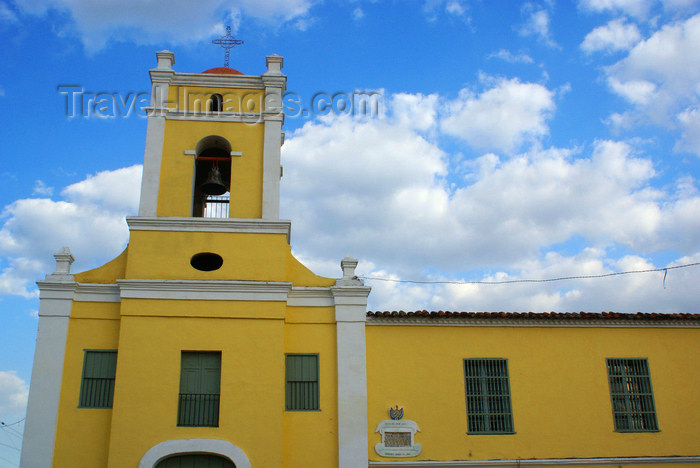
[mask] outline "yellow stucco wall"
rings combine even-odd
[[[107,263],[97,268],[83,272],[74,274],[74,281],[81,283],[90,283],[107,284],[114,283],[117,279],[124,278],[128,253],[128,246],[119,256]]]
[[[110,435],[111,409],[97,408],[78,408],[84,356],[84,350],[118,350],[119,324],[119,303],[101,303],[77,302],[73,304],[67,340],[54,454],[54,466],[62,468],[76,467],[87,468],[104,468],[107,464],[107,457]]]
[[[283,379],[283,321],[284,305],[280,303],[263,303],[255,309],[244,303],[172,301],[124,300],[119,356],[116,379],[119,383],[115,391],[114,415],[112,419],[109,467],[137,466],[139,460],[148,449],[165,440],[188,438],[211,438],[229,440],[244,448],[254,466],[281,466],[282,427],[280,412],[284,400],[284,387],[278,383]],[[219,428],[197,427],[180,427],[176,426],[180,372],[180,356],[182,351],[220,351],[222,355],[220,419]],[[226,316],[255,316],[256,319],[234,318],[216,318]],[[141,316],[136,314],[161,315],[157,317]]]
[[[398,326],[372,325],[367,327],[368,417],[370,440],[370,460],[385,460],[373,450],[381,436],[374,432],[379,422],[387,418],[387,408],[397,404],[405,409],[405,419],[415,420],[421,431],[414,438],[423,448],[417,460],[468,460],[491,459],[696,455],[700,454],[700,390],[700,362],[697,351],[698,329],[628,328],[488,327]],[[463,362],[464,358],[508,358],[515,435],[467,435]],[[620,433],[614,432],[605,358],[648,358],[660,432],[652,433]]]
[[[291,282],[297,286],[330,286],[335,280],[318,276],[299,263],[291,254],[291,250],[284,234],[260,234],[236,233],[142,231],[131,232],[130,253],[126,270],[126,278],[135,278],[213,280],[238,280],[283,281]],[[197,270],[190,265],[191,256],[201,252],[213,252],[223,257],[223,264],[219,270],[205,272]]]
[[[192,213],[192,187],[194,175],[194,155],[184,155],[185,151],[194,150],[200,140],[211,135],[218,135],[228,140],[233,151],[241,152],[242,156],[231,157],[231,192],[229,218],[260,218],[262,214],[263,145],[264,125],[260,123],[249,123],[167,120],[165,127],[164,144],[162,157],[157,212],[158,216],[190,217]]]
[[[286,314],[285,339],[285,353],[306,353],[319,355],[320,411],[283,411],[283,468],[333,467],[338,465],[337,410],[337,363],[334,316],[333,307],[289,307]]]
[[[251,89],[195,86],[170,86],[168,92],[169,108],[198,114],[205,113],[208,109],[207,101],[216,93],[221,95],[223,99],[223,111],[237,113],[241,112],[248,113],[258,113],[263,108],[264,100],[264,91],[261,89]]]

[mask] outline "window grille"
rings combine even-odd
[[[318,355],[314,354],[286,354],[286,377],[285,404],[286,410],[298,411],[313,410],[320,410],[319,395],[319,378]]]
[[[112,350],[85,350],[83,368],[81,387],[79,399],[79,407],[86,408],[112,408],[117,356],[117,352]]]
[[[507,359],[464,359],[466,402],[467,408],[468,434],[513,433],[512,411],[509,384]]]
[[[615,431],[623,432],[635,432],[658,431],[658,427],[648,364],[647,359],[630,359],[608,358],[607,367]]]
[[[229,218],[229,210],[230,194],[228,193],[219,196],[213,195],[206,196],[204,207],[204,213],[203,217],[208,218]]]
[[[181,361],[181,371],[178,413],[178,426],[197,426],[218,427],[219,423],[220,388],[221,352],[182,352]]]

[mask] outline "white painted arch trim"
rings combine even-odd
[[[139,468],[154,468],[157,463],[170,456],[182,454],[203,453],[219,455],[229,459],[235,464],[236,468],[251,468],[251,464],[246,454],[238,447],[228,441],[217,439],[177,439],[161,442],[148,450],[139,463]]]
[[[508,460],[432,461],[369,461],[369,468],[390,467],[415,468],[441,468],[494,467],[535,467],[558,466],[587,466],[620,465],[656,465],[679,464],[693,464],[700,463],[700,456],[660,456],[656,457],[618,457],[596,458],[548,459],[514,459]]]

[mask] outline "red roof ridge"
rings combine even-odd
[[[218,74],[239,75],[243,75],[243,73],[237,70],[227,67],[216,67],[212,68],[202,72],[202,74]]]

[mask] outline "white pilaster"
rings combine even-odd
[[[69,270],[73,260],[69,248],[65,247],[54,256],[57,264],[56,271],[38,284],[40,291],[39,323],[31,381],[20,464],[21,468],[51,467],[55,440],[58,409],[68,326],[74,292],[76,285]]]
[[[353,273],[358,261],[347,255],[341,262],[343,278],[336,281],[336,285],[331,288],[335,306],[335,314],[337,333],[338,408],[339,468],[364,468],[368,467],[367,390],[365,327],[367,297],[371,288],[363,284]]]
[[[266,61],[268,70],[262,76],[262,80],[265,87],[265,108],[263,114],[264,124],[263,176],[262,218],[272,220],[279,219],[281,164],[281,156],[282,126],[284,119],[282,107],[282,96],[286,88],[286,76],[280,72],[283,65],[283,58],[278,55],[269,55]]]
[[[152,85],[151,105],[149,109],[145,148],[139,211],[139,216],[156,216],[161,164],[164,140],[165,118],[167,111],[169,86],[175,73],[171,67],[175,62],[173,52],[167,51],[157,51],[158,67],[150,70]]]

